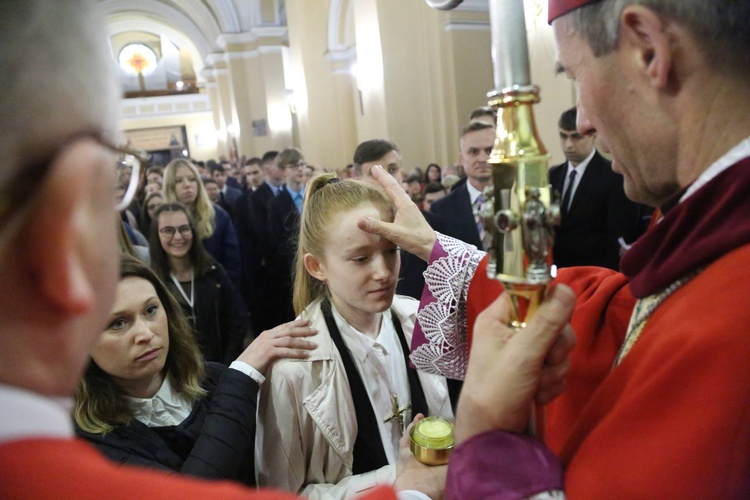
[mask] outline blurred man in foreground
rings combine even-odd
[[[21,0],[0,2],[0,69],[7,77],[0,82],[2,127],[0,138],[4,159],[0,172],[0,414],[0,495],[4,498],[295,498],[287,494],[247,490],[228,483],[210,483],[119,466],[109,462],[91,447],[73,438],[70,414],[71,398],[89,356],[90,349],[109,317],[118,275],[118,258],[113,209],[125,207],[132,199],[146,155],[133,151],[128,155],[112,144],[118,101],[111,56],[93,2],[74,0],[59,2]],[[117,167],[121,158],[132,167],[132,178],[118,207],[113,206]],[[390,489],[372,494],[393,499]]]

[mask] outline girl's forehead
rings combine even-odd
[[[378,236],[360,229],[357,224],[360,219],[364,217],[370,217],[379,220],[383,220],[383,214],[370,202],[363,202],[363,203],[349,209],[343,210],[329,219],[326,229],[324,233],[326,241],[324,242],[327,247],[343,251],[350,247],[356,247],[362,245],[367,245],[378,244],[382,239]]]
[[[329,230],[335,229],[341,227],[342,225],[353,226],[356,228],[358,220],[363,217],[369,217],[381,220],[384,218],[381,213],[370,201],[365,201],[353,207],[341,210],[332,214],[328,221]]]
[[[187,221],[187,217],[185,213],[181,211],[168,211],[162,212],[159,216],[159,222],[170,220],[169,221],[179,220],[178,221],[184,220]]]

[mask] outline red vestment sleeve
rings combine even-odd
[[[136,467],[119,465],[107,460],[88,444],[76,439],[24,439],[0,445],[0,496],[5,499],[31,499],[46,498],[88,500],[105,498],[109,500],[158,499],[178,499],[199,498],[204,499],[295,500],[298,496],[288,493],[270,490],[257,490],[245,488],[235,483],[223,481],[208,481]],[[396,500],[396,493],[388,486],[372,489],[359,499],[364,500]]]
[[[626,276],[604,268],[592,267],[573,267],[560,269],[554,283],[562,283],[572,288],[577,297],[576,308],[571,323],[576,334],[577,344],[571,355],[571,371],[563,394],[547,406],[545,426],[546,443],[555,453],[559,453],[568,437],[574,422],[603,378],[607,376],[625,335],[635,301],[630,294]],[[501,294],[503,289],[498,281],[488,278],[486,270],[488,258],[484,257],[471,281],[467,301],[467,324],[470,344],[477,315]]]

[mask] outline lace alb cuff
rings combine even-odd
[[[466,311],[466,302],[469,286],[479,264],[485,254],[474,246],[448,236],[436,232],[436,242],[431,255],[429,264],[424,273],[425,283],[412,339],[410,360],[418,370],[455,379],[464,379],[468,362],[468,353]]]

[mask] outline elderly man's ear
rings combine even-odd
[[[18,256],[35,288],[34,292],[43,300],[63,314],[75,315],[84,313],[91,308],[96,292],[87,272],[90,264],[86,262],[86,245],[91,242],[90,232],[97,230],[96,220],[102,216],[102,210],[111,210],[113,202],[112,184],[114,180],[113,173],[103,168],[107,162],[101,149],[93,141],[81,140],[72,144],[55,157],[46,176],[40,182],[34,207],[27,217],[24,228],[21,232],[18,248],[23,248],[23,255]]]
[[[644,71],[652,86],[658,89],[664,89],[669,83],[673,64],[675,42],[684,35],[676,25],[666,23],[652,10],[636,5],[631,5],[624,9],[621,18],[621,32],[620,39],[622,44],[634,51],[635,58],[633,60],[639,64],[640,69]]]

